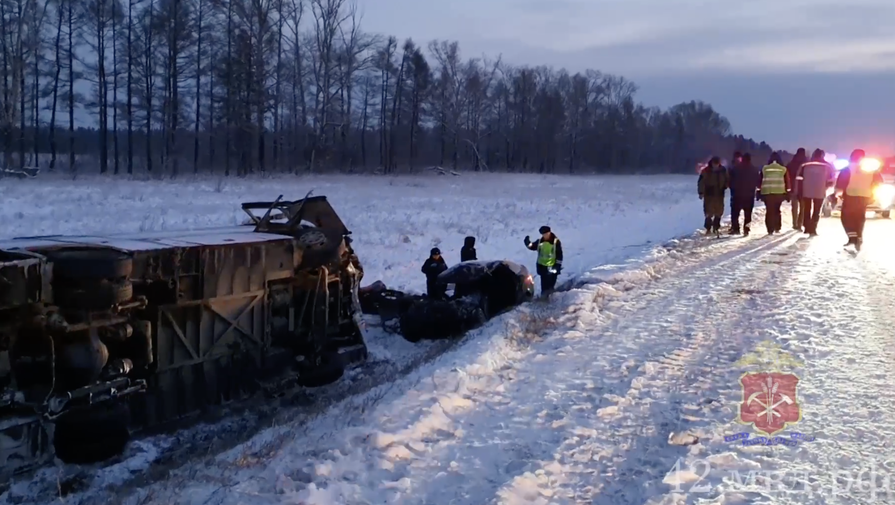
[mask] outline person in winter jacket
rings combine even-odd
[[[786,166],[787,174],[789,179],[792,184],[791,199],[791,206],[793,229],[801,232],[803,224],[803,214],[800,210],[800,195],[801,189],[796,180],[797,173],[800,167],[808,161],[805,148],[799,148],[794,156]]]
[[[783,201],[790,199],[791,191],[790,180],[786,169],[783,165],[780,153],[774,152],[770,157],[767,164],[763,167],[759,175],[758,192],[766,207],[766,216],[765,221],[768,234],[770,235],[781,231],[782,223],[781,208]]]
[[[440,249],[436,247],[431,249],[429,258],[426,259],[421,269],[422,273],[426,276],[427,288],[427,294],[430,298],[437,299],[443,299],[445,295],[447,286],[437,282],[438,275],[448,269],[445,261],[441,255]]]
[[[555,288],[558,275],[562,272],[563,252],[561,243],[557,236],[553,233],[549,226],[542,226],[539,230],[541,237],[533,242],[531,241],[529,236],[524,237],[524,244],[529,250],[538,251],[536,271],[541,280],[541,292],[542,296],[548,296]]]
[[[759,169],[752,164],[751,154],[746,153],[741,157],[741,162],[730,171],[731,209],[731,223],[730,234],[735,235],[740,233],[739,222],[739,214],[743,213],[743,234],[747,236],[750,232],[750,228],[756,195],[756,191],[759,186]]]
[[[468,235],[464,240],[464,244],[460,251],[460,262],[477,260],[477,252],[475,248],[476,238]]]
[[[803,216],[804,231],[811,236],[816,236],[821,209],[835,173],[834,167],[829,163],[825,161],[825,154],[823,150],[817,149],[812,153],[811,160],[800,167],[796,176],[796,184],[801,187],[800,196],[800,211]]]
[[[704,223],[706,234],[712,233],[719,234],[720,224],[724,211],[724,201],[725,193],[729,186],[729,175],[727,169],[721,165],[720,157],[713,157],[700,174],[698,181],[698,191],[699,197],[703,202],[705,220]]]
[[[729,173],[731,175],[733,171],[742,161],[742,153],[739,151],[734,151],[731,161],[727,168]],[[730,211],[733,215],[734,199],[734,192],[732,187],[730,188],[731,192]]]
[[[841,222],[848,236],[848,241],[844,246],[853,245],[859,252],[863,239],[863,231],[866,220],[866,209],[873,195],[874,189],[884,182],[878,167],[862,168],[863,162],[866,156],[864,150],[857,149],[851,153],[849,166],[840,171],[835,187],[837,196],[842,195]]]

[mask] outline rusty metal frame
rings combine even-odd
[[[314,191],[312,190],[307,193],[303,199],[293,202],[282,200],[283,194],[271,203],[263,202],[242,203],[242,208],[251,218],[255,227],[255,232],[263,232],[272,231],[279,232],[284,231],[289,232],[299,229],[302,219],[302,210],[305,204]],[[273,223],[271,217],[272,213],[275,209],[281,212],[287,219],[287,223]],[[254,210],[258,210],[266,207],[266,213],[260,218],[250,211]]]
[[[301,221],[307,221],[317,227],[338,230],[343,236],[352,234],[324,196],[311,196],[313,191],[309,191],[303,199],[295,201],[283,201],[279,198],[272,202],[248,202],[242,204],[242,208],[251,218],[257,232],[281,233],[292,234],[301,227]],[[270,214],[274,210],[279,210],[287,220],[287,223],[272,223]],[[268,212],[260,218],[250,211],[263,209]]]
[[[264,343],[255,336],[252,331],[245,328],[239,323],[240,319],[264,300],[267,294],[267,290],[263,289],[227,296],[218,297],[207,300],[199,300],[159,307],[159,314],[164,317],[174,334],[193,359],[167,364],[164,369],[173,369],[200,363],[212,358],[224,355],[216,353],[224,339],[223,337],[234,330],[246,337],[253,342],[260,348],[264,348]],[[186,308],[200,306],[209,313],[227,324],[226,329],[212,336],[212,345],[201,355],[193,346],[181,326],[173,316],[170,310]],[[235,317],[229,317],[215,307],[215,301],[248,300],[248,304],[239,311]]]

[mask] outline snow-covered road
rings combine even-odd
[[[789,232],[773,237],[684,240],[658,249],[654,257],[637,266],[592,271],[590,284],[562,295],[554,303],[507,314],[454,351],[381,391],[346,401],[299,434],[287,425],[270,429],[243,446],[172,471],[165,481],[115,497],[120,503],[211,504],[499,504],[818,503],[886,503],[895,498],[891,441],[895,430],[892,405],[895,352],[891,349],[895,324],[895,221],[869,221],[864,251],[856,257],[842,250],[843,234],[837,220],[824,220],[815,239]],[[741,359],[769,342],[801,364],[794,372],[800,379],[796,401],[801,405],[801,421],[779,434],[791,441],[796,432],[806,437],[794,445],[750,446],[729,439],[740,433],[758,434],[735,420],[744,395],[738,382],[745,371],[771,371],[743,366]],[[81,503],[107,503],[111,496],[99,491]]]
[[[740,294],[718,295],[720,306],[705,317],[717,328],[730,332],[705,356],[711,359],[702,370],[705,386],[687,380],[679,398],[682,405],[692,405],[694,421],[686,427],[702,439],[679,464],[680,474],[670,475],[667,481],[687,494],[685,503],[695,503],[697,499],[721,499],[720,503],[775,503],[779,504],[888,503],[895,501],[895,419],[893,415],[895,371],[895,261],[895,223],[887,220],[868,221],[864,250],[856,257],[842,250],[843,234],[837,220],[825,220],[819,238],[799,241],[760,261],[772,263],[759,268],[757,275],[736,281],[739,289],[756,290]],[[732,422],[742,397],[738,381],[745,369],[731,366],[729,362],[765,340],[777,343],[802,365],[793,370],[800,378],[798,400],[802,408],[802,420],[782,435],[791,440],[793,430],[804,435],[796,446],[743,446],[742,441],[725,442],[724,437],[749,430]],[[681,503],[669,494],[662,503]],[[733,327],[728,321],[740,321]]]

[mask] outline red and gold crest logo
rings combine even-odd
[[[782,350],[774,343],[766,342],[759,345],[757,349],[737,362],[740,367],[755,366],[762,367],[765,371],[748,372],[743,374],[740,379],[742,394],[737,422],[751,426],[758,432],[768,436],[772,436],[801,421],[802,417],[802,410],[798,400],[798,387],[800,380],[796,374],[784,370],[800,367],[800,363]]]

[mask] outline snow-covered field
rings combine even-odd
[[[400,287],[422,288],[417,265],[436,238],[458,246],[469,228],[452,229],[450,223],[476,222],[480,257],[506,257],[531,264],[533,257],[521,248],[521,238],[546,220],[564,240],[570,269],[582,281],[547,304],[530,304],[500,317],[447,349],[406,344],[379,333],[371,343],[376,359],[396,362],[428,349],[436,358],[306,417],[298,407],[286,410],[278,423],[225,450],[199,453],[164,464],[156,463],[167,448],[221,432],[196,429],[176,438],[159,436],[137,441],[123,460],[99,469],[50,468],[14,483],[0,503],[60,503],[59,489],[67,491],[63,503],[191,505],[344,504],[603,504],[607,505],[710,504],[875,504],[895,501],[895,461],[892,457],[895,301],[895,223],[887,220],[868,221],[864,251],[855,256],[840,249],[845,237],[837,220],[822,220],[819,237],[809,239],[792,231],[766,238],[758,216],[753,237],[716,239],[689,237],[667,240],[699,227],[701,214],[689,177],[564,179],[468,177],[444,179],[391,180],[406,187],[401,197],[385,194],[382,180],[372,179],[361,189],[335,178],[326,189],[357,238],[356,244],[371,276]],[[781,433],[787,444],[749,445],[736,437],[754,431],[736,421],[743,394],[739,381],[744,372],[795,372],[801,381],[792,399],[802,408],[799,421]],[[234,214],[215,214],[210,200],[228,201],[212,188],[180,190],[184,201],[170,201],[169,215],[193,207],[188,216],[156,225],[233,224]],[[795,359],[794,370],[779,362],[769,369],[751,367],[740,360],[769,342]],[[256,198],[285,184],[278,180],[232,191]],[[442,185],[450,187],[437,205],[426,205],[426,196]],[[430,223],[424,232],[405,232],[404,221]],[[139,185],[122,183],[114,192],[139,194]],[[128,202],[108,189],[105,201]],[[60,185],[57,190],[78,194],[77,186]],[[348,195],[367,196],[366,202],[354,202]],[[26,201],[28,193],[20,187],[14,193]],[[555,183],[550,193],[535,189]],[[40,226],[38,233],[63,230]],[[356,208],[363,221],[346,212]],[[454,212],[432,212],[445,205]],[[133,214],[120,210],[116,220]],[[360,380],[360,371],[345,382]]]
[[[380,280],[397,289],[422,290],[425,285],[419,267],[431,247],[439,245],[449,263],[457,260],[464,235],[476,235],[479,258],[507,258],[532,266],[535,255],[521,245],[524,235],[536,236],[538,227],[548,223],[563,240],[566,259],[562,279],[586,278],[594,267],[642,256],[657,243],[694,230],[701,221],[701,208],[694,197],[695,179],[689,176],[589,177],[514,176],[465,174],[460,177],[311,177],[240,180],[202,179],[190,181],[144,182],[94,178],[34,180],[4,180],[0,186],[0,214],[5,218],[0,237],[60,234],[85,234],[188,229],[239,224],[246,218],[237,204],[241,201],[302,197],[308,191],[327,196],[351,230],[369,282]],[[164,472],[179,465],[196,441],[202,450],[229,445],[216,443],[222,438],[247,439],[269,418],[248,413],[208,427],[199,427],[179,433],[177,437],[157,436],[136,442],[120,464],[98,469],[46,469],[33,479],[20,481],[0,497],[8,502],[29,501],[36,494],[45,499],[58,499],[59,487],[76,491],[66,499],[76,503],[80,496],[92,495],[93,500],[119,489],[109,487],[155,480]],[[373,368],[354,371],[341,383],[321,393],[316,391],[292,403],[286,411],[298,419],[289,429],[312,429],[304,425],[342,397],[375,388],[356,400],[367,406],[382,400],[386,390],[402,389],[392,381],[458,344],[446,342],[412,344],[374,328],[369,343]],[[506,324],[519,324],[520,314],[506,316],[461,344],[458,356],[473,356],[505,330]]]
[[[459,177],[446,176],[392,177],[372,176],[282,177],[266,179],[215,179],[139,182],[124,179],[80,177],[76,180],[0,180],[0,237],[172,230],[238,225],[248,219],[238,205],[244,201],[273,200],[282,193],[285,199],[299,199],[312,189],[315,195],[326,195],[353,234],[354,244],[367,272],[366,282],[380,279],[392,288],[423,290],[426,284],[419,268],[433,246],[441,247],[447,262],[459,262],[459,251],[466,235],[476,236],[479,258],[510,259],[531,266],[535,256],[521,244],[526,235],[536,236],[539,226],[549,224],[563,241],[566,256],[563,272],[573,275],[586,271],[595,264],[629,257],[632,248],[648,246],[650,241],[691,231],[702,221],[695,176],[648,176],[562,177],[518,175],[465,174]]]

